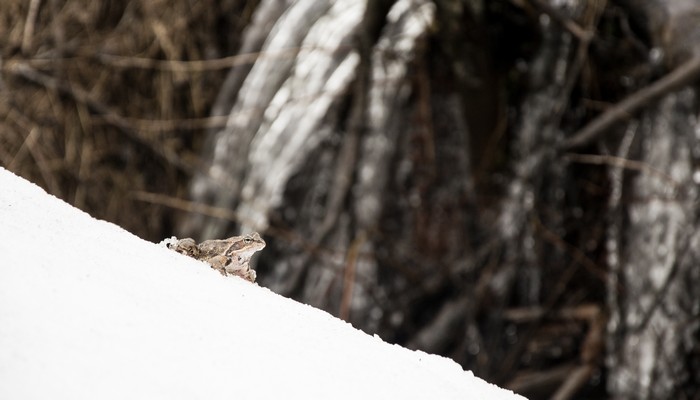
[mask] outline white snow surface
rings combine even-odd
[[[510,399],[523,398],[481,380],[451,360],[383,342],[322,311],[272,293],[267,289],[234,277],[224,277],[204,264],[139,238],[113,224],[96,219],[45,192],[40,188],[0,167],[0,399],[242,399]]]

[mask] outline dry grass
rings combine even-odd
[[[2,67],[0,78],[0,165],[42,186],[49,192],[100,218],[112,221],[143,237],[155,240],[169,233],[173,223],[172,211],[155,204],[146,204],[133,198],[133,192],[156,192],[184,198],[186,178],[201,164],[195,155],[206,128],[223,121],[207,117],[229,66],[238,60],[230,57],[235,51],[241,31],[248,22],[257,1],[233,0],[211,1],[183,0],[130,0],[102,2],[83,0],[5,0],[0,8],[0,46]]]

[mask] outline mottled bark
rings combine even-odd
[[[698,269],[700,237],[697,232],[697,203],[698,199],[696,161],[692,152],[698,145],[696,134],[698,127],[697,120],[687,116],[697,113],[696,93],[689,89],[676,94],[669,95],[657,106],[646,111],[634,129],[639,143],[634,154],[654,168],[630,177],[626,195],[630,198],[616,229],[620,229],[620,242],[610,243],[609,250],[615,262],[609,288],[612,313],[609,325],[610,334],[608,364],[610,371],[609,384],[611,392],[622,398],[681,398],[689,387],[697,385],[698,376],[690,376],[688,357],[698,350],[697,336],[700,326],[697,313],[700,305],[700,288],[697,284],[699,275]]]
[[[237,210],[242,230],[266,230],[271,225],[270,217],[293,229],[273,244],[278,256],[263,279],[266,285],[280,292],[334,312],[349,308],[362,327],[377,326],[367,316],[374,304],[367,291],[377,285],[374,246],[398,145],[408,124],[399,112],[412,92],[408,74],[419,44],[434,19],[434,5],[425,1],[399,1],[389,11],[382,2],[314,1],[289,3],[281,14],[269,12],[281,2],[263,2],[244,43],[245,48],[254,49],[265,29],[270,31],[262,48],[265,56],[255,62],[240,84],[230,84],[229,89],[240,86],[236,101],[231,105],[227,127],[212,134],[209,148],[211,165],[206,173],[194,178],[192,195],[195,200]],[[188,234],[196,232],[206,237],[221,236],[231,228],[227,222],[196,215],[183,228]],[[235,83],[244,73],[240,68],[232,71],[230,81]],[[350,251],[360,251],[361,257],[350,262]],[[223,95],[217,109],[223,110],[227,101]],[[278,232],[282,228],[273,222],[271,228]],[[344,279],[358,280],[350,287]],[[385,17],[384,26],[375,25]]]
[[[624,127],[626,133],[617,150],[619,158],[640,160],[645,168],[634,174],[612,168],[610,177],[614,189],[611,196],[611,212],[607,250],[611,272],[608,287],[608,303],[610,310],[607,365],[609,370],[608,389],[613,396],[626,399],[649,398],[692,398],[700,386],[697,363],[700,307],[698,235],[698,219],[697,210],[699,177],[697,167],[699,157],[697,89],[691,88],[673,92],[679,85],[658,92],[664,96],[655,104],[651,104]],[[634,3],[625,1],[631,16],[644,26],[657,50],[666,71],[681,70],[699,56],[700,8],[695,1],[646,1]],[[698,73],[691,69],[690,82],[697,78]]]

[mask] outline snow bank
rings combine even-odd
[[[288,299],[237,278],[226,278],[206,265],[143,240],[110,223],[97,220],[46,193],[38,187],[0,168],[0,399],[107,399],[146,398],[151,399],[288,398],[514,399],[520,397],[474,377],[451,360],[391,345],[365,334],[326,313]]]

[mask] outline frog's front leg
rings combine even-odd
[[[225,268],[228,263],[231,262],[229,258],[223,255],[218,255],[204,260],[208,263],[216,270],[220,272],[221,274],[226,276],[227,272]]]
[[[254,283],[256,279],[256,272],[252,269],[250,267],[248,263],[240,264],[234,261],[231,262],[231,263],[225,266],[225,270],[228,275],[235,275]]]

